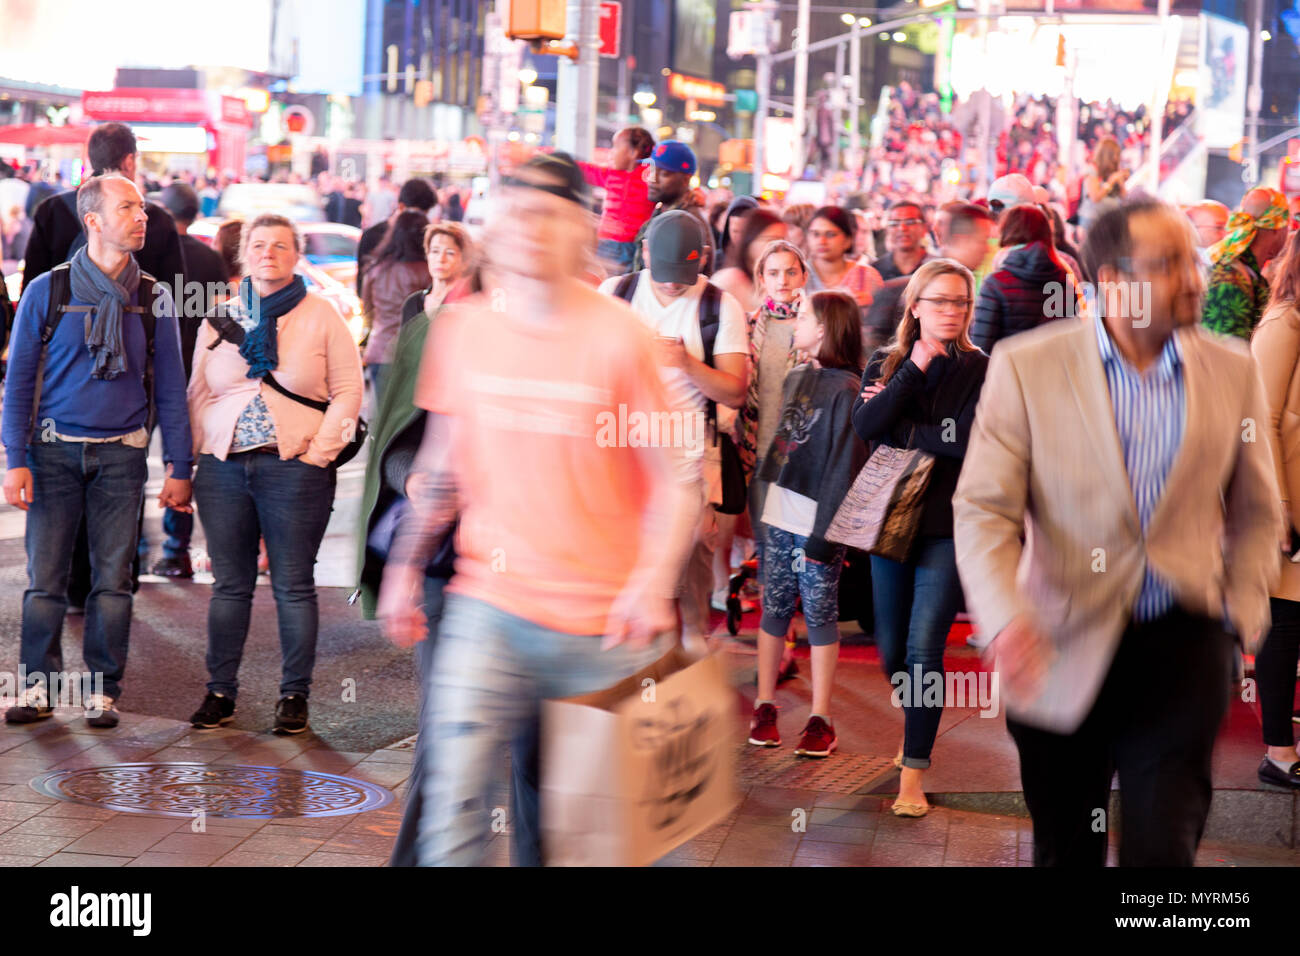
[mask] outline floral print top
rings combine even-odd
[[[268,409],[259,391],[244,409],[236,423],[232,441],[229,451],[233,453],[248,451],[252,449],[276,443],[275,426]],[[232,309],[231,314],[246,332],[251,331],[257,320],[252,316],[243,314],[243,309]]]
[[[1268,303],[1269,285],[1262,275],[1252,251],[1248,249],[1237,258],[1216,264],[1210,272],[1203,310],[1203,324],[1215,332],[1249,340],[1255,327],[1259,322]],[[1236,263],[1241,263],[1246,269],[1238,268]]]

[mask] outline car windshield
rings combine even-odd
[[[310,257],[344,257],[348,259],[356,259],[358,243],[356,238],[341,234],[309,232],[305,236],[305,254]]]

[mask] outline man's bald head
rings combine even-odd
[[[1205,200],[1187,208],[1186,213],[1197,233],[1198,246],[1206,248],[1220,241],[1224,236],[1230,211],[1225,204],[1212,200]]]
[[[1287,233],[1287,200],[1285,195],[1277,190],[1265,187],[1257,187],[1248,191],[1243,198],[1240,211],[1258,219],[1273,210],[1280,211],[1280,218],[1270,229],[1261,224],[1253,237],[1250,248],[1261,267],[1279,253],[1285,241]]]
[[[1271,206],[1278,206],[1284,209],[1288,206],[1285,195],[1277,190],[1265,187],[1257,187],[1248,191],[1242,199],[1240,210],[1256,218],[1264,215]]]

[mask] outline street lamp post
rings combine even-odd
[[[798,7],[793,111],[794,133],[794,162],[792,166],[791,179],[798,180],[802,178],[806,160],[806,138],[805,134],[809,35],[810,29],[810,0],[799,0]]]

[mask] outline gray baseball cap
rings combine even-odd
[[[672,210],[661,214],[653,219],[647,234],[649,249],[649,266],[652,279],[657,282],[693,285],[697,281],[705,253],[703,229],[697,217],[683,210]]]

